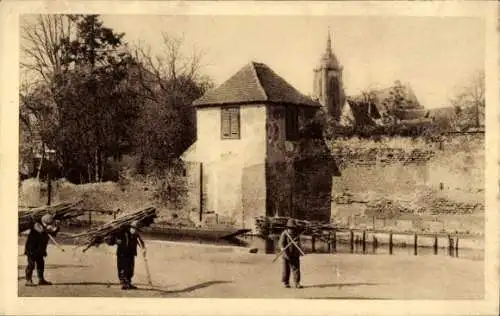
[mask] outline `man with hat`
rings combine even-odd
[[[32,279],[33,272],[36,266],[39,283],[39,285],[49,285],[53,284],[44,278],[44,270],[45,264],[44,259],[47,255],[47,249],[49,238],[49,234],[55,236],[60,229],[55,225],[53,216],[49,214],[42,215],[41,222],[34,222],[30,229],[26,242],[24,254],[27,256],[27,264],[25,272],[26,282],[26,286],[34,286]]]
[[[292,272],[295,285],[296,288],[303,288],[300,284],[300,257],[302,253],[298,229],[294,219],[289,219],[287,222],[286,229],[282,233],[280,237],[279,242],[280,249],[283,253],[283,265],[282,282],[286,288],[290,288],[289,280],[290,278],[290,269]]]
[[[145,243],[138,233],[138,221],[133,221],[130,225],[126,226],[120,231],[106,241],[110,245],[117,244],[117,264],[118,276],[123,290],[138,289],[131,281],[134,274],[135,258],[137,254],[137,246],[139,245],[145,254],[146,252]]]

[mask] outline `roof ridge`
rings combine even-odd
[[[257,65],[264,65],[264,64],[253,61],[250,62],[250,63],[253,73],[255,76],[257,80],[258,86],[259,92],[260,90],[263,94],[265,102],[269,100],[269,97],[263,86],[260,78],[256,68]]]

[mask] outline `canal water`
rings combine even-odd
[[[144,232],[142,235],[145,240],[157,240],[192,243],[226,246],[234,246],[250,248],[256,248],[259,253],[266,253],[271,254],[279,252],[278,247],[278,237],[270,238],[266,240],[258,236],[253,236],[249,235],[227,240],[221,240],[201,239],[196,237],[182,236],[184,237],[175,236],[151,234]],[[388,244],[383,243],[376,245],[372,243],[366,243],[365,248],[359,243],[354,243],[352,250],[350,243],[338,239],[335,249],[332,245],[329,250],[327,243],[316,239],[314,250],[310,238],[305,238],[301,240],[301,246],[305,253],[313,253],[352,254],[375,255],[391,255]],[[428,246],[418,246],[416,255],[421,256],[449,256],[462,259],[475,260],[484,260],[484,249],[464,248],[454,249],[451,251],[446,247],[441,246],[436,249]],[[392,251],[392,255],[415,256],[415,250],[413,244],[394,244]],[[59,236],[58,241],[62,244],[75,244],[76,240]],[[86,229],[71,229],[64,232],[74,234]],[[21,237],[19,242],[23,244],[25,239]]]
[[[324,253],[376,255],[387,255],[424,256],[435,255],[456,257],[456,258],[472,260],[484,260],[484,249],[465,248],[453,249],[451,250],[447,247],[439,247],[435,250],[433,247],[423,246],[417,247],[415,255],[415,247],[411,244],[395,244],[392,249],[392,255],[388,244],[381,244],[375,245],[372,243],[366,243],[365,248],[359,243],[355,243],[352,249],[350,243],[342,242],[337,242],[335,249],[332,245],[329,250],[327,242],[315,241],[314,252],[310,239],[305,239],[301,241],[301,246],[305,253]],[[278,243],[278,238],[266,240],[262,239],[261,243],[254,243],[258,249],[270,253],[278,253],[277,247]],[[246,240],[258,237],[245,237]]]
[[[227,240],[202,240],[194,238],[184,237],[182,238],[165,235],[161,236],[152,236],[146,235],[145,238],[152,240],[159,240],[194,243],[201,244],[208,244],[226,246],[237,246],[251,248],[256,248],[259,252],[271,254],[280,252],[277,248],[277,238],[265,240],[257,236],[244,236]],[[315,253],[350,254],[379,255],[391,255],[388,244],[381,244],[375,247],[372,243],[366,244],[364,252],[361,244],[354,244],[352,251],[349,243],[338,242],[334,253],[333,246],[328,250],[328,246],[325,242],[316,241],[315,246]],[[440,255],[450,256],[463,259],[474,260],[484,260],[484,250],[480,249],[459,248],[458,252],[454,249],[451,253],[447,247],[438,247],[436,252],[433,247],[417,247],[417,256]],[[392,251],[392,255],[405,255],[414,256],[415,253],[413,245],[394,245]],[[312,245],[309,239],[304,239],[301,245],[305,253],[313,253]]]

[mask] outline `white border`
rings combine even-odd
[[[389,315],[434,315],[498,315],[499,288],[498,177],[498,146],[499,142],[498,119],[499,98],[498,89],[498,64],[497,3],[493,1],[457,2],[257,2],[224,2],[96,1],[2,1],[0,5],[1,27],[1,77],[0,156],[0,230],[3,234],[1,264],[0,312],[17,315],[53,314],[76,315],[92,314],[107,315],[167,314],[200,315],[214,314],[221,315],[251,315],[258,314],[287,315],[291,314],[307,315],[360,314]],[[487,89],[486,132],[486,237],[485,244],[487,251],[485,258],[486,299],[482,301],[421,301],[313,300],[275,299],[271,300],[253,299],[173,299],[65,298],[17,298],[17,268],[17,257],[16,226],[12,224],[17,208],[18,114],[18,77],[19,17],[19,13],[96,13],[100,14],[229,15],[311,15],[352,16],[380,15],[393,16],[483,16],[485,21],[487,43],[485,68]]]

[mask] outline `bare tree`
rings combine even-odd
[[[34,151],[41,151],[43,162],[46,144],[46,137],[49,132],[48,128],[52,128],[58,123],[54,115],[57,113],[57,95],[58,85],[62,80],[63,75],[68,69],[68,65],[65,61],[66,53],[64,44],[69,41],[73,26],[72,17],[68,15],[37,15],[33,16],[24,16],[21,22],[21,54],[20,73],[21,77],[20,92],[20,111],[21,131],[23,138],[24,154],[29,153],[29,157],[33,155]],[[40,174],[40,165],[36,174]],[[29,151],[26,147],[31,147]]]
[[[21,69],[24,70],[23,74],[29,77],[31,81],[36,81],[41,80],[47,83],[53,83],[57,75],[67,70],[69,64],[65,62],[67,56],[67,52],[64,48],[64,43],[69,41],[74,28],[73,16],[67,15],[37,15],[33,17],[29,15],[21,21]]]
[[[478,70],[471,75],[467,83],[458,88],[457,94],[452,98],[451,103],[457,110],[457,116],[458,124],[463,126],[464,125],[468,126],[473,125],[479,128],[484,121],[485,109],[485,74],[483,70]]]
[[[163,169],[162,165],[178,157],[194,140],[196,134],[195,117],[195,110],[189,105],[212,86],[210,79],[201,75],[203,52],[193,49],[191,53],[186,53],[184,37],[176,37],[163,33],[161,48],[157,54],[152,53],[150,48],[140,43],[133,48],[133,55],[137,62],[136,73],[138,85],[145,100],[141,116],[138,125],[138,146],[142,158]],[[173,120],[177,124],[170,124]]]
[[[177,37],[162,33],[162,46],[159,54],[153,54],[150,47],[140,43],[133,49],[133,54],[141,66],[138,70],[141,85],[148,93],[148,98],[154,98],[158,96],[158,89],[168,93],[174,93],[177,91],[184,91],[191,82],[196,82],[209,87],[209,80],[201,75],[203,51],[193,49],[191,54],[187,55],[183,53],[184,40],[183,36]]]

